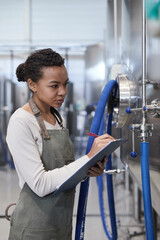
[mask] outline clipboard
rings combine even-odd
[[[112,141],[108,144],[100,151],[89,160],[68,179],[61,185],[56,188],[58,189],[54,191],[52,195],[53,196],[58,193],[61,192],[69,190],[76,187],[76,185],[82,181],[87,175],[88,174],[88,170],[95,165],[99,161],[103,161],[104,157],[107,156],[108,156],[118,148],[119,146],[127,141],[127,139],[117,139],[113,141]]]

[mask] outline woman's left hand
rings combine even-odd
[[[100,176],[103,172],[105,168],[105,164],[107,161],[107,159],[106,156],[102,162],[100,161],[97,162],[97,166],[95,166],[91,167],[88,171],[88,175],[86,176],[92,177],[96,177]]]

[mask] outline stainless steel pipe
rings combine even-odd
[[[142,16],[142,109],[145,105],[146,107],[146,5],[145,0],[143,0],[143,4],[142,9],[143,7],[142,13],[143,11]],[[146,112],[144,110],[142,113],[143,115],[142,120],[142,124],[145,125],[147,120]],[[144,138],[143,140],[145,140]]]

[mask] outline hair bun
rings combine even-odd
[[[25,64],[23,63],[19,65],[16,70],[16,75],[19,82],[23,81],[21,82],[23,82],[27,81],[25,79]]]

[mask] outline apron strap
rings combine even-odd
[[[50,139],[49,133],[48,132],[43,121],[40,110],[39,110],[34,101],[32,97],[29,99],[29,104],[39,125],[41,130],[42,130],[42,135],[44,139]]]
[[[53,107],[51,107],[50,110],[52,114],[52,116],[53,114],[55,118],[58,123],[62,129],[64,129],[63,122],[62,118],[59,112]]]

